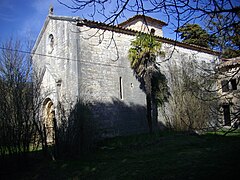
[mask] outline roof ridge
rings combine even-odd
[[[168,38],[155,35],[156,38],[163,42],[172,44],[173,45],[178,45],[182,47],[188,48],[194,50],[200,50],[201,52],[205,52],[213,54],[219,54],[219,52],[217,51],[212,50],[208,48],[199,46],[198,45],[190,44],[182,42]],[[100,25],[105,26],[109,28],[113,28],[112,29],[110,30],[115,31],[119,32],[115,29],[116,28],[123,33],[131,34],[132,35],[136,35],[136,33],[145,33],[143,32],[131,29],[126,28],[118,25],[114,25],[108,24],[101,22],[94,21],[86,19],[82,20],[87,23],[93,23],[97,25],[98,26]]]
[[[167,23],[161,20],[148,16],[140,14],[136,14],[138,15],[134,15],[134,16],[127,19],[127,20],[120,23],[117,25],[123,26],[129,23],[138,18],[145,18],[150,20],[159,22],[159,23],[163,25],[161,26],[166,26],[167,24]]]
[[[78,16],[64,16],[52,15],[48,15],[43,27],[39,35],[40,36],[41,36],[42,30],[43,32],[46,27],[45,27],[47,24],[49,20],[49,19],[64,20],[76,22],[76,25],[79,26],[86,25],[94,27],[100,27],[107,30],[118,32],[135,36],[138,33],[145,33],[143,32],[126,28],[119,25],[120,24],[116,25],[109,24],[102,22],[92,20],[84,19]],[[219,52],[203,47],[195,45],[189,44],[175,40],[168,38],[154,35],[159,40],[164,43],[168,43],[174,45],[198,51],[216,55],[219,55]],[[40,38],[40,37],[38,37],[32,52],[35,52],[36,47]],[[139,15],[134,15],[137,16]]]

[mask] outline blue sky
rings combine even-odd
[[[47,15],[50,4],[52,4],[54,8],[54,14],[58,15],[75,16],[85,16],[87,19],[86,12],[84,15],[84,11],[74,13],[69,9],[62,5],[57,2],[57,0],[0,0],[0,21],[1,25],[0,32],[0,40],[1,42],[12,37],[19,39],[29,40],[35,40],[40,31],[43,24]],[[165,34],[168,38],[172,35],[167,33],[168,29],[165,29]],[[155,15],[155,18],[158,18],[157,15]]]
[[[47,15],[50,4],[54,6],[55,10],[55,14],[68,15],[73,15],[70,10],[61,5],[55,0],[0,0],[0,21],[1,25],[0,32],[0,41],[4,41],[12,36],[12,37],[20,39],[29,39],[34,40],[37,36],[40,31],[43,24]]]
[[[74,13],[69,9],[62,5],[56,0],[0,0],[0,42],[4,41],[12,36],[13,37],[22,40],[22,39],[35,41],[41,29],[48,14],[48,10],[51,3],[54,8],[54,14],[57,15],[74,16],[78,16],[88,18],[87,14],[91,12],[85,9]],[[175,39],[175,35],[173,31],[172,24],[171,24],[163,29],[164,33],[164,37],[169,37],[167,38]],[[167,21],[165,17],[160,13],[157,13],[148,15],[154,18]],[[111,0],[112,4],[108,4],[107,11],[111,10],[115,6],[114,1],[116,0]],[[231,0],[235,5],[239,4],[239,0]],[[71,0],[60,0],[70,5]],[[134,14],[125,13],[126,17],[130,17],[134,15]],[[171,22],[176,24],[175,20],[171,18]],[[98,15],[97,20],[101,20]],[[197,21],[201,24],[205,23]]]

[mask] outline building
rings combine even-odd
[[[239,126],[240,118],[240,82],[239,84],[240,78],[240,57],[235,57],[237,58],[226,59],[222,59],[222,63],[218,66],[220,73],[219,81],[219,86],[218,91],[219,89],[220,100],[221,114],[220,116],[221,124],[226,127]]]
[[[91,105],[91,117],[102,137],[123,135],[148,131],[146,116],[146,100],[144,92],[139,87],[139,83],[133,74],[128,58],[128,52],[131,41],[135,39],[136,33],[142,31],[146,33],[155,33],[157,39],[162,42],[162,47],[168,61],[178,63],[182,60],[196,61],[210,64],[217,61],[217,53],[205,48],[179,42],[163,37],[162,27],[167,24],[151,17],[145,17],[141,15],[137,15],[122,23],[116,26],[106,24],[76,17],[56,16],[51,11],[47,17],[33,49],[33,62],[35,70],[42,72],[42,94],[46,96],[43,105],[43,110],[42,114],[44,121],[47,126],[53,126],[52,120],[55,116],[58,125],[61,124],[58,105],[59,101],[69,115],[71,110],[79,100],[87,102]],[[159,63],[163,60],[159,57]]]

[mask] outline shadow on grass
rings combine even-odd
[[[189,135],[188,133],[167,131],[158,132],[151,134],[142,134],[111,138],[113,136],[128,135],[133,133],[148,132],[148,128],[146,118],[146,107],[134,104],[127,104],[117,99],[112,99],[112,102],[107,103],[95,102],[87,106],[80,102],[75,105],[67,118],[61,120],[56,132],[56,139],[57,143],[55,147],[58,151],[58,157],[56,161],[51,160],[40,151],[30,152],[21,156],[5,156],[5,159],[1,158],[0,167],[0,179],[107,179],[191,179],[228,178],[234,176],[239,169],[240,155],[240,135],[230,136],[223,136],[211,134],[203,135]],[[105,137],[105,140],[98,140]],[[67,157],[62,155],[67,153]],[[88,148],[91,146],[95,148]]]
[[[19,155],[14,154],[10,156],[4,154],[4,157],[0,157],[0,166],[1,170],[0,175],[3,175],[7,177],[27,171],[35,166],[35,164],[43,165],[51,159],[58,159],[80,157],[85,156],[91,149],[91,148],[96,146],[96,143],[99,139],[122,135],[125,135],[137,133],[148,132],[148,128],[146,118],[146,107],[132,103],[127,104],[120,100],[112,97],[112,101],[107,103],[99,102],[94,102],[90,104],[85,104],[80,101],[70,110],[70,113],[66,113],[70,109],[64,109],[64,107],[60,105],[61,119],[56,119],[57,125],[54,125],[55,130],[54,137],[55,143],[52,147],[42,146],[46,148],[42,151],[25,153]]]
[[[5,175],[8,179],[12,178],[25,179],[230,179],[237,175],[240,165],[240,159],[239,155],[240,149],[240,134],[237,136],[224,136],[208,134],[199,136],[191,135],[186,135],[186,133],[177,132],[160,132],[151,135],[147,134],[134,135],[123,137],[119,137],[106,139],[98,143],[95,149],[90,152],[86,152],[80,159],[65,159],[54,161],[43,161],[43,160],[31,162],[32,166],[19,171],[14,176],[14,172]]]

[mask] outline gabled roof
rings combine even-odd
[[[236,57],[234,58],[224,59],[223,57],[222,62],[219,66],[220,69],[225,68],[231,69],[232,68],[240,67],[240,57]]]
[[[50,14],[47,16],[42,28],[41,29],[39,34],[37,38],[31,53],[34,54],[35,54],[35,52],[43,35],[47,27],[50,20],[52,19],[65,21],[74,22],[78,22],[84,19],[81,18],[76,16],[58,16]]]
[[[82,19],[76,24],[80,26],[84,25],[95,28],[99,28],[105,30],[126,34],[134,36],[141,31],[125,28],[119,25],[115,26],[116,25],[111,25],[100,22],[88,20],[86,19]],[[205,47],[201,47],[196,45],[186,43],[177,41],[172,39],[159,36],[156,36],[155,34],[156,39],[163,43],[172,44],[170,45],[177,46],[189,49],[194,50],[201,52],[208,53],[217,56],[221,54],[218,52]]]
[[[159,24],[157,25],[165,26],[168,24],[160,20],[152,18],[152,17],[141,15],[136,15],[123,22],[119,24],[118,25],[118,26],[122,26],[122,27],[132,23],[133,22],[137,20],[142,20],[148,23]]]
[[[52,19],[64,21],[69,21],[74,23],[78,26],[82,26],[84,25],[90,27],[97,28],[105,30],[109,30],[109,31],[121,33],[130,35],[135,36],[135,35],[140,32],[135,30],[125,28],[120,25],[122,24],[116,25],[112,25],[100,22],[83,19],[79,17],[61,16],[52,15],[48,15],[48,16],[40,33],[33,48],[32,53],[34,54],[45,30],[47,25],[48,25],[49,20]],[[167,38],[162,37],[158,36],[155,36],[159,41],[163,43],[167,43],[172,45],[181,47],[185,48],[215,55],[219,55],[219,52],[215,51],[212,50],[207,48],[181,42]],[[137,15],[129,19],[129,21],[133,21],[131,19],[139,18],[139,17],[143,15]],[[147,17],[154,21],[160,22],[165,25],[167,24],[163,22],[149,17]],[[128,22],[128,20],[124,22],[122,23]]]

